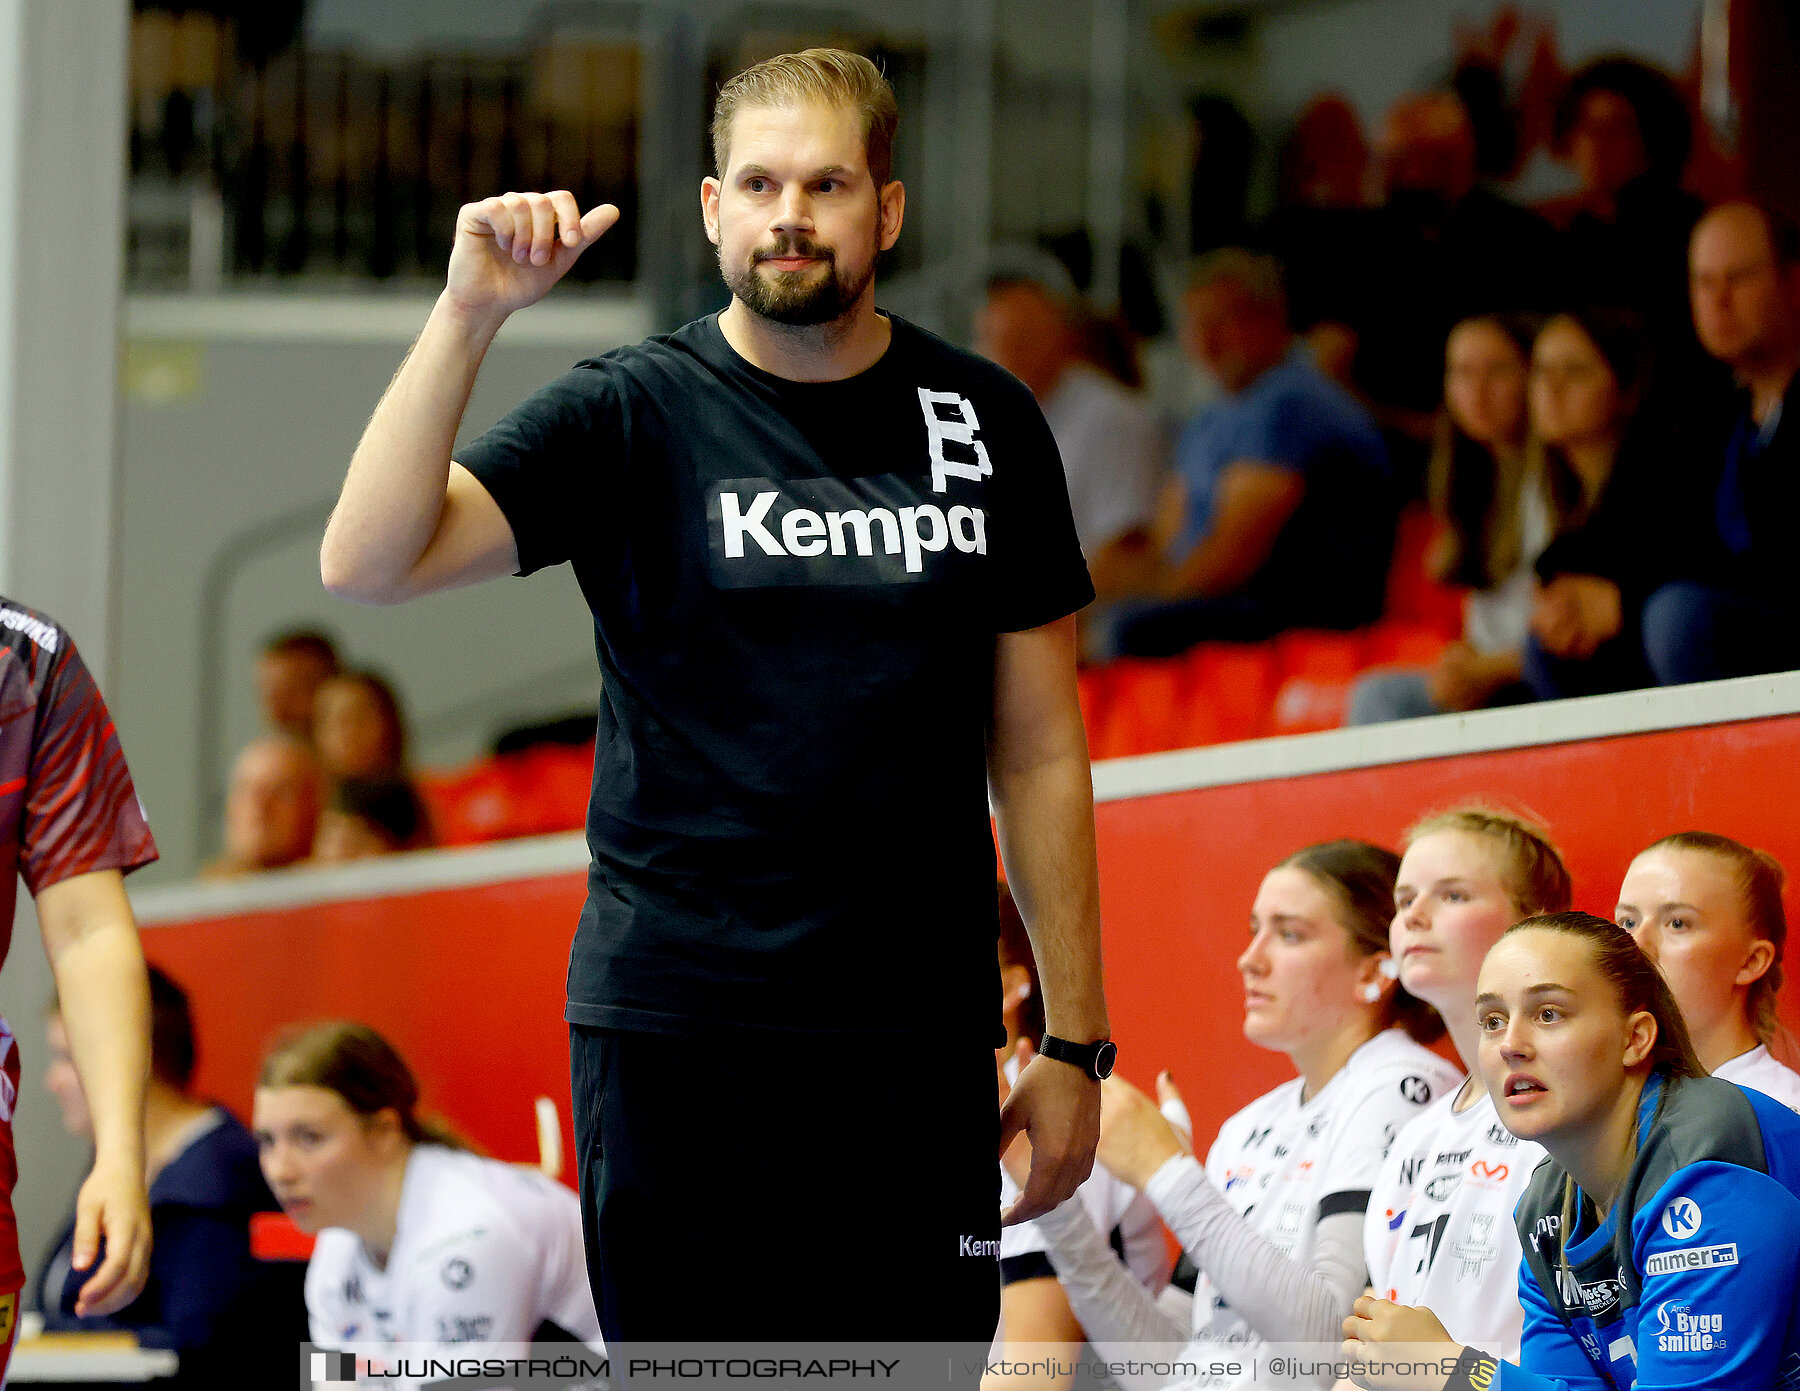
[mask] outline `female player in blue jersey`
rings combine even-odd
[[[1399,1380],[1368,1374],[1358,1384],[1386,1388],[1502,1388],[1506,1391],[1637,1391],[1679,1387],[1694,1391],[1785,1391],[1800,1384],[1800,1118],[1764,1096],[1705,1075],[1666,983],[1627,932],[1587,913],[1529,918],[1508,931],[1484,962],[1477,1005],[1482,1076],[1508,1129],[1549,1152],[1515,1211],[1524,1254],[1518,1283],[1526,1321],[1519,1367],[1440,1340],[1437,1345],[1457,1361],[1450,1376],[1417,1377],[1421,1346],[1445,1338],[1428,1311],[1362,1301],[1346,1324],[1347,1350],[1376,1364],[1403,1345],[1415,1373]]]

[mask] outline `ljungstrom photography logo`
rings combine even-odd
[[[326,1351],[310,1353],[309,1379],[313,1384],[352,1383],[356,1380],[355,1356],[347,1352]]]

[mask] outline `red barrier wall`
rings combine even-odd
[[[287,1024],[336,1017],[359,1019],[379,1029],[397,1046],[419,1075],[426,1110],[441,1114],[498,1158],[529,1162],[537,1159],[533,1098],[545,1094],[558,1102],[565,1130],[566,1179],[573,1180],[573,1145],[569,1124],[568,1035],[560,1017],[568,946],[585,891],[586,873],[571,874],[365,900],[309,905],[151,928],[143,933],[146,956],[189,989],[200,1046],[195,1086],[249,1119],[255,1072],[268,1042]]]
[[[1767,848],[1800,873],[1800,821],[1789,808],[1791,778],[1800,765],[1800,715],[1753,721],[1445,758],[1110,801],[1098,808],[1108,992],[1124,1073],[1145,1085],[1163,1065],[1174,1069],[1203,1138],[1230,1112],[1289,1075],[1285,1058],[1253,1048],[1240,1037],[1241,993],[1234,962],[1246,937],[1249,906],[1265,868],[1300,845],[1345,834],[1390,843],[1422,812],[1478,797],[1529,809],[1549,823],[1575,872],[1577,905],[1608,916],[1631,854],[1668,831],[1703,827]],[[427,1101],[501,1158],[535,1158],[531,1098],[549,1094],[568,1116],[566,1031],[559,1017],[567,949],[584,890],[584,874],[566,873],[505,883],[280,909],[159,927],[145,932],[146,953],[192,991],[201,1039],[199,1086],[247,1115],[256,1061],[272,1032],[289,1021],[342,1015],[364,1019],[390,1035],[420,1073]],[[1800,986],[1786,991],[1785,1018],[1800,1033]]]

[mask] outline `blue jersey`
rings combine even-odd
[[[1680,1387],[1687,1391],[1800,1391],[1800,1117],[1761,1094],[1715,1078],[1657,1079],[1645,1088],[1639,1115],[1639,1150],[1616,1202],[1603,1221],[1596,1221],[1593,1205],[1579,1195],[1575,1231],[1565,1250],[1561,1216],[1565,1173],[1552,1159],[1539,1166],[1515,1213],[1523,1251],[1519,1287],[1525,1318],[1520,1368],[1501,1363],[1498,1384],[1507,1391],[1625,1391]]]

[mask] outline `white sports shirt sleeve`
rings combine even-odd
[[[1271,1092],[1224,1123],[1203,1170],[1191,1156],[1169,1161],[1145,1188],[1202,1273],[1192,1306],[1192,1329],[1181,1357],[1204,1366],[1226,1353],[1251,1353],[1261,1341],[1340,1340],[1339,1324],[1362,1286],[1359,1225],[1385,1144],[1406,1119],[1455,1082],[1455,1069],[1393,1030],[1364,1045],[1317,1096],[1303,1101],[1298,1078]],[[1121,1343],[1141,1359],[1153,1343],[1159,1356],[1168,1353],[1178,1332],[1147,1292],[1107,1270],[1096,1257],[1098,1242],[1076,1227],[1066,1205],[1039,1221],[1076,1316],[1103,1354]],[[1247,1380],[1208,1376],[1193,1386],[1250,1386]]]

